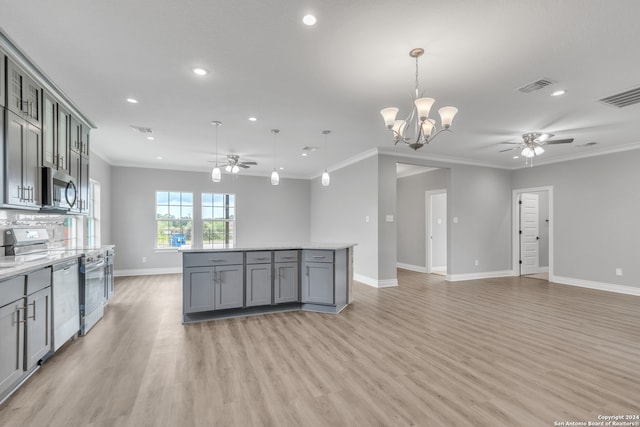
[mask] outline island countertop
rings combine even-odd
[[[180,252],[240,252],[257,251],[296,250],[337,250],[351,248],[357,245],[357,243],[337,242],[309,242],[305,243],[261,245],[239,247],[227,248],[179,248]]]

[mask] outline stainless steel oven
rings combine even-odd
[[[86,335],[89,331],[104,315],[105,293],[105,261],[100,253],[88,253],[81,258],[80,273],[81,273],[80,288],[80,335]]]

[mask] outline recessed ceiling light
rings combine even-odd
[[[302,153],[302,156],[306,157],[307,155],[308,157],[308,153],[304,152],[306,153]]]
[[[252,122],[256,122],[257,120],[257,118],[255,117],[249,117],[248,120]]]
[[[316,17],[310,14],[308,14],[303,17],[303,23],[308,26],[312,26],[316,24],[317,20]]]
[[[554,91],[551,95],[552,96],[560,96],[565,94],[567,92],[564,90],[558,90]]]
[[[192,69],[193,73],[199,76],[204,76],[208,74],[208,72],[206,69],[198,67],[196,67]]]
[[[129,103],[133,104],[137,104],[139,101],[137,99],[133,98],[128,98],[125,100]]]
[[[160,156],[159,156],[155,158],[158,160],[162,160],[164,158]]]
[[[516,155],[517,156],[513,156],[513,159],[517,159],[520,157]]]
[[[152,136],[148,136],[147,139],[150,140],[154,140],[156,139]]]
[[[284,167],[279,167],[279,170],[284,170]]]

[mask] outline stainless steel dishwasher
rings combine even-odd
[[[54,351],[56,351],[66,342],[70,339],[76,337],[80,329],[80,306],[79,283],[79,265],[77,259],[70,260],[53,265],[53,339]]]

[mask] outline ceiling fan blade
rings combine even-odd
[[[508,141],[504,141],[499,143],[500,144],[515,144],[520,145],[523,143],[521,142],[514,142]]]
[[[257,165],[257,162],[253,161],[250,161],[246,162],[240,162],[245,165],[253,166]]]
[[[550,145],[551,144],[559,144],[572,143],[574,140],[574,138],[567,138],[569,139],[551,140],[546,141],[546,144]]]
[[[505,150],[501,150],[498,152],[505,152],[514,150],[520,147],[512,147],[514,148],[503,149]]]
[[[243,163],[237,163],[237,166],[242,168],[246,168],[245,169],[250,167]]]

